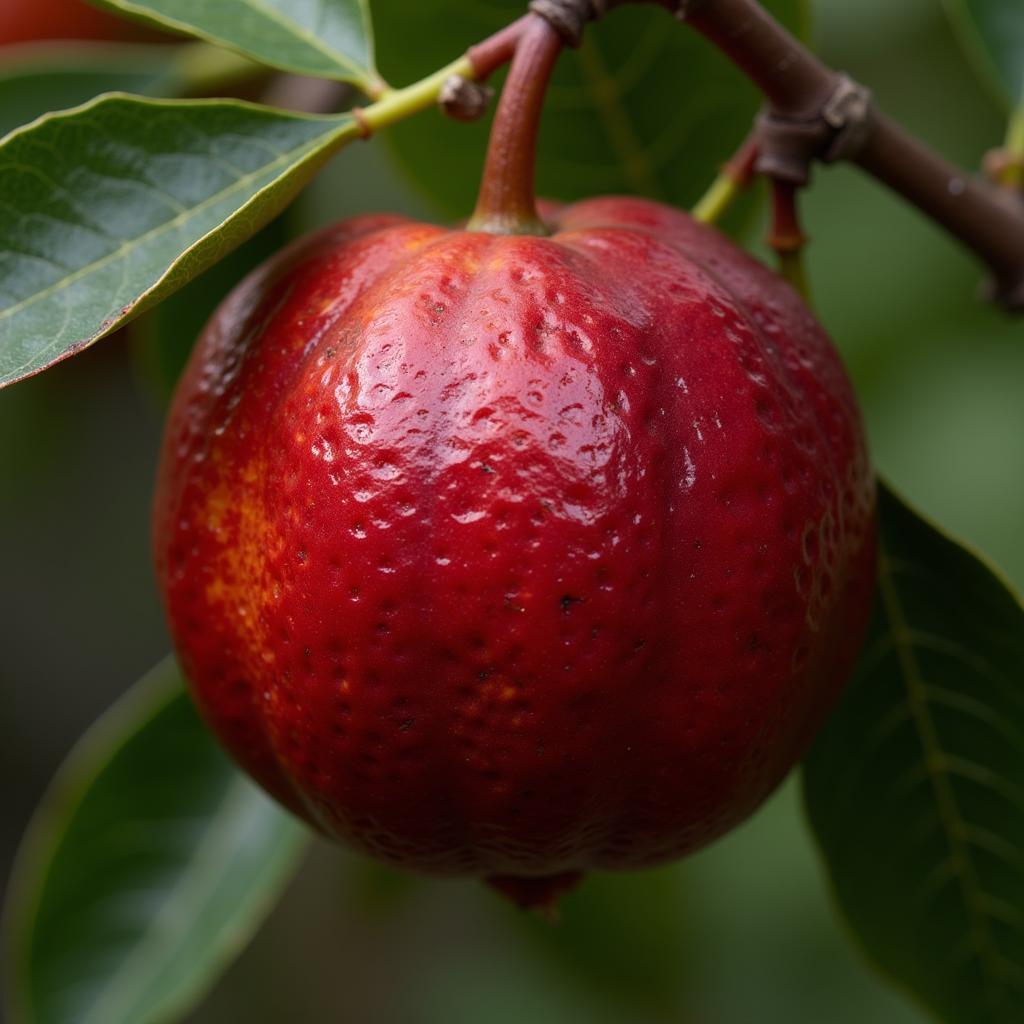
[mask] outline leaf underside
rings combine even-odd
[[[379,79],[374,66],[373,35],[367,0],[95,0],[99,5],[158,27],[184,32],[235,50],[263,64],[299,74],[348,81],[364,89],[374,89]]]

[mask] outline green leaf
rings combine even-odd
[[[996,89],[1010,107],[1024,103],[1024,4],[1019,0],[945,0],[956,34],[978,67],[984,79]]]
[[[371,95],[383,86],[374,65],[372,28],[366,0],[172,0],[94,0],[98,5],[143,21],[156,27],[180,31],[231,48],[267,65],[300,74],[352,82]]]
[[[0,145],[0,387],[28,376],[84,348],[177,289],[243,242],[284,208],[332,153],[358,134],[351,116],[316,117],[286,113],[236,101],[157,101],[113,94],[71,111],[49,116],[7,136]]]
[[[541,196],[566,200],[602,193],[635,193],[680,205],[692,205],[742,140],[759,105],[758,94],[728,60],[697,34],[654,5],[636,5],[611,10],[603,20],[588,27],[582,48],[561,55],[542,117],[537,188]],[[398,81],[420,76],[522,13],[522,0],[438,0],[429,4],[410,4],[405,0],[373,0],[381,63],[385,73]],[[392,128],[386,133],[398,163],[446,214],[463,217],[472,211],[483,165],[489,119],[470,125],[455,123],[435,111]],[[794,30],[806,26],[805,4],[799,0],[769,0],[766,6]]]
[[[89,731],[65,763],[38,810],[19,855],[11,890],[14,905],[6,907],[14,964],[8,989],[13,1018],[24,1024],[136,1024],[171,1019],[191,1006],[250,938],[296,868],[308,832],[249,783],[228,761],[197,716],[170,658],[151,673]]]
[[[868,642],[850,686],[816,742],[803,771],[806,804],[841,910],[872,961],[949,1024],[1018,1024],[1024,1004],[1024,608],[1006,584],[978,558],[922,520],[884,487],[880,495],[882,522],[878,598]]]
[[[23,48],[0,67],[0,137],[50,111],[65,109],[81,104],[104,92],[122,91],[150,95],[159,95],[177,91],[179,77],[176,69],[177,47],[85,43]]]

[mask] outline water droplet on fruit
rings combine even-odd
[[[689,490],[694,486],[697,477],[696,466],[688,448],[684,447],[682,450],[684,465],[684,474],[679,486],[684,490]]]
[[[472,509],[464,512],[451,514],[451,518],[461,524],[466,524],[478,521],[487,515],[487,511],[483,509]]]

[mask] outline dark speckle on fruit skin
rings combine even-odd
[[[442,874],[533,877],[654,864],[701,847],[749,815],[799,758],[842,685],[861,641],[874,582],[874,490],[854,397],[828,340],[792,290],[718,234],[663,206],[632,199],[602,199],[565,208],[549,239],[445,230],[393,217],[362,217],[300,241],[239,285],[207,327],[177,394],[168,425],[155,502],[156,563],[176,646],[205,716],[234,756],[276,797],[325,833],[399,865]]]

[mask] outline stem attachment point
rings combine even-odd
[[[873,122],[873,106],[870,91],[841,73],[836,78],[835,88],[817,112],[810,117],[800,118],[784,115],[769,107],[758,116],[757,129],[760,146],[757,167],[759,173],[804,186],[809,182],[811,167],[815,160],[830,163],[854,157],[870,135]]]
[[[459,121],[469,122],[479,119],[485,112],[495,92],[492,88],[482,83],[474,81],[460,75],[451,75],[444,82],[438,96],[439,107],[445,115]]]
[[[609,0],[530,0],[529,11],[545,19],[559,34],[567,45],[574,48],[578,47],[582,41],[584,27],[588,21],[596,20],[604,16],[609,6]]]

